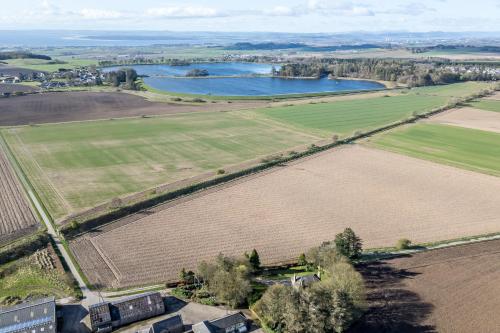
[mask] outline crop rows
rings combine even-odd
[[[14,171],[10,165],[9,161],[0,145],[0,243],[10,240],[31,231],[35,229],[38,223],[32,211],[24,193],[22,187],[17,178]]]

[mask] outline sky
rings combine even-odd
[[[348,0],[185,0],[173,1],[161,0],[0,0],[0,29],[131,30],[211,31],[258,31],[315,33],[320,32],[383,31],[411,31],[415,32],[438,31],[500,31],[500,0]]]

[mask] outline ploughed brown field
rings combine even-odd
[[[71,246],[86,275],[92,283],[108,287],[121,287],[176,280],[181,268],[194,269],[201,260],[210,260],[221,252],[228,255],[239,255],[255,247],[258,251],[264,264],[273,264],[294,260],[302,252],[325,241],[334,239],[335,234],[350,226],[363,239],[365,248],[392,246],[402,237],[420,243],[500,231],[500,182],[499,178],[356,145],[328,151],[298,162],[230,183],[132,216],[82,236],[71,242]]]
[[[439,123],[456,126],[495,132],[500,132],[500,112],[485,111],[483,110],[471,108],[460,108],[450,110],[431,118],[429,122]]]
[[[19,237],[30,233],[36,230],[39,225],[35,217],[32,212],[24,191],[14,171],[11,166],[2,146],[0,144],[0,245]]]
[[[28,93],[35,92],[40,90],[38,87],[30,86],[19,84],[0,84],[0,94],[7,93],[14,93],[19,92]]]
[[[6,126],[65,122],[116,118],[174,114],[186,112],[220,111],[240,109],[264,105],[258,101],[227,103],[202,103],[198,105],[152,102],[142,97],[126,93],[112,92],[48,92],[44,93],[12,98],[6,98],[0,99],[0,126]]]
[[[497,313],[500,306],[500,240],[494,240],[429,251],[395,259],[372,263],[359,267],[367,283],[369,310],[359,323],[351,329],[350,333],[384,332],[389,333],[420,333],[427,332],[458,333],[481,332],[499,332],[500,318]]]

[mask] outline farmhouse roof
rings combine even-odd
[[[298,276],[294,275],[291,280],[292,280],[292,285],[295,287],[300,287],[305,288],[303,287],[308,287],[312,284],[321,280],[320,276],[317,275],[319,274],[314,274],[303,276]]]
[[[210,321],[204,321],[200,323],[193,325],[192,330],[195,333],[203,333],[236,332],[247,332],[247,320],[245,316],[240,312]]]
[[[163,314],[165,312],[165,308],[161,294],[157,292],[150,292],[134,296],[118,301],[110,303],[100,303],[90,306],[89,308],[91,323],[93,330],[95,331],[100,327],[107,327],[111,325],[115,327],[126,325],[130,323]]]
[[[183,333],[184,331],[184,326],[181,315],[176,315],[174,316],[166,319],[155,323],[151,326],[150,333]]]
[[[47,333],[56,332],[56,307],[54,297],[44,298],[0,310],[0,333],[21,332],[26,331],[39,333],[38,332],[43,331]]]

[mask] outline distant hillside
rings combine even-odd
[[[409,48],[414,53],[421,53],[433,51],[441,51],[458,50],[466,52],[481,52],[500,53],[500,46],[490,45],[479,46],[467,45],[444,45],[440,44],[438,45],[425,47]]]
[[[307,45],[300,43],[275,43],[273,42],[259,43],[239,42],[241,43],[236,43],[226,49],[231,50],[267,50],[288,49],[294,49],[307,47]]]
[[[226,48],[226,49],[231,50],[268,50],[291,49],[299,49],[305,51],[327,52],[334,51],[364,49],[379,48],[384,46],[373,44],[359,44],[345,45],[323,46],[313,46],[301,43],[273,43],[275,42],[257,43],[242,42],[240,43],[236,43]]]
[[[23,52],[13,51],[11,52],[0,52],[0,60],[17,59],[37,59],[48,60],[52,60],[52,58],[48,56],[44,55],[36,54],[28,52]]]

